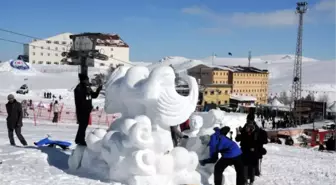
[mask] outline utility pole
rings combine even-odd
[[[251,53],[251,51],[249,51],[248,58],[248,66],[250,69],[250,64],[252,56]]]
[[[296,9],[296,13],[299,14],[299,21],[297,37],[296,50],[295,60],[294,65],[293,74],[292,93],[291,95],[295,105],[294,112],[294,123],[296,126],[297,122],[301,125],[301,105],[302,75],[302,45],[303,25],[303,16],[305,12],[306,14],[308,2],[298,2],[297,5]]]
[[[215,55],[213,51],[212,56],[212,65],[214,65],[214,61]]]

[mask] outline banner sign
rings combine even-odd
[[[20,60],[14,60],[10,61],[10,63],[11,67],[19,70],[28,70],[29,68],[29,67],[24,61]]]

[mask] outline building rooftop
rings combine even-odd
[[[208,68],[212,68],[214,70],[233,71],[232,72],[252,73],[268,73],[268,70],[259,69],[254,67],[242,66],[234,66],[218,65],[214,65],[206,63],[202,63],[202,64],[197,65],[191,68],[202,66],[201,67]]]
[[[97,42],[96,45],[99,46],[107,46],[124,47],[129,47],[129,45],[123,41],[119,35],[117,34],[113,34],[95,33],[83,33],[81,34],[71,35],[70,38],[73,36],[89,36],[97,38]]]
[[[243,66],[222,66],[230,69],[234,72],[250,73],[268,73],[268,70],[264,70],[253,67]]]

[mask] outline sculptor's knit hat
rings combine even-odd
[[[80,82],[85,81],[83,80],[88,80],[88,76],[84,74],[78,74],[78,75]]]
[[[226,126],[223,127],[223,129],[222,127],[220,131],[222,135],[227,135],[230,131],[230,127]]]
[[[13,94],[9,94],[7,98],[9,100],[11,100],[15,98]]]

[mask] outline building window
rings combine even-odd
[[[100,63],[100,66],[105,66],[105,64],[104,63]]]
[[[51,41],[47,40],[46,43],[51,44]]]
[[[59,44],[59,41],[54,41],[54,44]]]
[[[33,49],[35,49],[35,46],[32,46]]]
[[[39,48],[44,49],[44,47],[42,46]]]
[[[214,91],[212,91],[214,90],[210,91],[210,95],[214,95]]]
[[[50,61],[46,61],[46,64],[51,64],[51,62]]]
[[[41,56],[43,56],[43,53],[41,53]]]
[[[35,52],[32,52],[32,55],[35,55]]]
[[[224,104],[227,104],[227,100],[223,101],[226,103]]]
[[[110,55],[110,58],[113,58],[113,55]]]
[[[50,50],[50,47],[48,45],[47,49]]]
[[[111,51],[113,51],[113,48],[110,48]]]
[[[59,62],[54,62],[54,64],[59,65]]]
[[[221,101],[218,101],[218,105],[221,105]]]
[[[65,44],[63,45],[67,44],[66,41],[62,41],[62,44]]]
[[[62,50],[65,51],[65,48],[63,46]]]
[[[55,56],[58,56],[58,53],[55,53]]]
[[[49,56],[50,56],[50,53],[46,54]]]
[[[225,94],[228,94],[228,92],[229,91],[225,90]]]
[[[55,50],[58,50],[58,47],[55,47]]]
[[[43,61],[39,61],[38,64],[43,64]]]
[[[33,60],[32,63],[35,64],[35,60]]]

